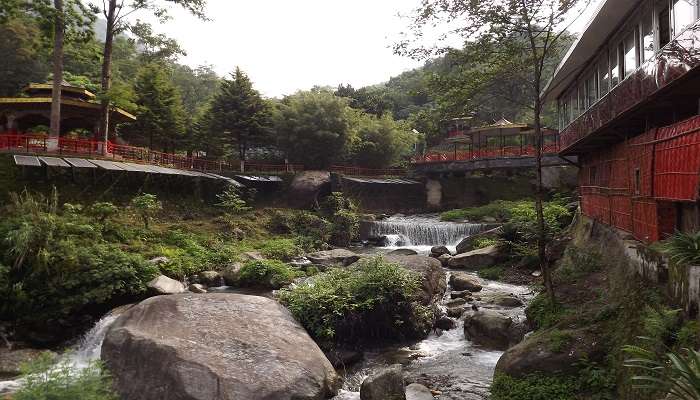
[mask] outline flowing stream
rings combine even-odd
[[[427,339],[406,347],[389,347],[365,353],[364,360],[339,373],[345,378],[343,388],[334,400],[359,400],[359,389],[363,379],[378,369],[396,363],[403,364],[406,381],[420,383],[430,388],[441,392],[437,398],[444,400],[484,400],[488,398],[488,390],[496,364],[502,352],[479,347],[464,338],[462,316],[456,328],[439,334],[433,331]],[[384,247],[365,248],[364,252],[385,253],[398,248],[410,248],[426,255],[432,246],[447,245],[453,250],[457,243],[465,237],[483,230],[483,226],[479,224],[461,224],[441,222],[434,217],[420,216],[416,217],[392,217],[383,221],[373,222],[370,228],[373,235],[395,235],[399,240],[390,242]],[[61,356],[62,360],[77,368],[84,368],[100,358],[101,344],[109,327],[119,315],[119,309],[105,316],[71,349]],[[478,307],[497,309],[515,319],[524,319],[524,307],[504,308],[488,304],[488,298],[500,294],[511,294],[528,301],[531,297],[530,288],[484,280],[482,292],[476,293]],[[0,395],[15,391],[22,384],[21,380],[0,381]],[[449,287],[443,301],[450,299]],[[450,273],[447,269],[447,280]]]
[[[463,326],[464,317],[473,311],[468,306],[465,315],[459,319],[456,329],[442,332],[432,332],[428,338],[409,346],[386,348],[366,353],[363,361],[341,372],[345,379],[343,388],[334,400],[360,400],[359,389],[364,379],[380,368],[397,363],[402,364],[407,383],[419,383],[440,392],[437,398],[443,400],[484,400],[488,398],[488,391],[496,364],[503,352],[489,349],[474,345],[464,337]],[[364,252],[385,253],[400,248],[409,248],[426,255],[432,246],[445,245],[452,251],[460,240],[484,229],[483,225],[442,222],[431,216],[414,216],[410,217],[392,217],[383,221],[372,222],[369,228],[370,235],[377,237],[384,235],[397,235],[399,243],[390,240],[382,247],[372,248]],[[532,296],[531,290],[524,286],[506,284],[494,281],[483,280],[483,290],[475,294],[475,304],[480,308],[490,308],[506,314],[515,320],[525,320],[524,307],[506,308],[487,303],[489,299],[498,294],[512,294],[527,302]],[[451,299],[449,285],[443,301]],[[448,281],[451,272],[446,269]]]

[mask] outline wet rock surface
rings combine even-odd
[[[331,250],[321,251],[305,255],[312,264],[323,266],[348,266],[360,259],[359,255],[351,251],[344,249],[335,249]]]
[[[146,284],[148,288],[152,293],[163,295],[184,293],[186,289],[183,283],[163,275],[160,275],[155,278]]]

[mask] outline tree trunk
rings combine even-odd
[[[102,154],[107,155],[107,145],[109,138],[110,112],[110,101],[107,96],[108,93],[111,88],[111,72],[113,45],[115,30],[117,0],[109,0],[107,14],[107,23],[103,57],[101,87],[102,92],[101,109],[100,133],[103,144]]]
[[[545,288],[551,304],[555,303],[555,297],[551,274],[551,269],[546,256],[546,234],[543,210],[543,199],[544,195],[542,179],[542,162],[543,140],[541,125],[541,120],[542,102],[539,96],[539,85],[535,84],[536,95],[534,117],[534,123],[536,142],[535,150],[536,166],[536,200],[537,236],[538,256],[543,275]],[[539,82],[541,78],[541,72],[537,72],[536,82]]]
[[[241,173],[245,172],[246,150],[246,146],[247,148],[245,141],[243,141],[240,134],[239,133],[238,138],[239,155],[240,165],[240,171]]]
[[[53,80],[52,99],[50,121],[49,147],[58,146],[58,142],[60,135],[61,107],[61,90],[63,78],[63,61],[64,45],[65,23],[63,9],[63,0],[54,0],[55,11],[54,28],[53,70]]]

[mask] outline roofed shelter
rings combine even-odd
[[[32,83],[23,89],[23,95],[19,97],[0,98],[0,134],[20,134],[38,126],[49,126],[50,122],[52,95],[52,81],[42,84]],[[96,136],[99,129],[101,106],[94,94],[84,88],[73,86],[64,81],[61,87],[61,135],[80,129],[95,133],[95,140],[101,140]],[[110,118],[111,124],[110,133],[113,133],[114,128],[117,124],[131,122],[137,119],[133,115],[115,106],[111,112]]]

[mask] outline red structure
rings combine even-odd
[[[640,241],[651,242],[660,240],[676,231],[697,231],[700,224],[698,209],[698,196],[700,189],[700,116],[698,116],[700,87],[700,27],[697,21],[700,11],[695,1],[605,0],[600,6],[587,28],[570,50],[545,90],[544,97],[558,102],[562,155],[577,155],[581,166],[579,178],[582,212],[587,216],[630,233]]]

